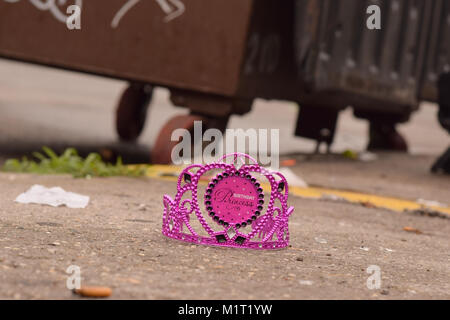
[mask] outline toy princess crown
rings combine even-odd
[[[277,172],[270,172],[264,168],[259,166],[256,160],[246,154],[236,153],[224,156],[219,162],[205,165],[191,165],[184,169],[178,178],[177,193],[174,200],[166,194],[163,199],[164,207],[162,232],[165,236],[187,242],[207,245],[256,249],[279,249],[288,246],[289,240],[288,220],[294,208],[288,206],[288,185],[284,176]],[[206,174],[216,173],[204,191],[204,206],[199,207],[199,183]],[[255,175],[264,177],[268,180],[270,189],[270,198],[266,206],[263,185],[256,179]],[[242,161],[239,169],[235,166],[238,160]],[[225,163],[232,158],[234,163]],[[275,206],[278,201],[280,206]],[[195,214],[196,219],[191,218]]]

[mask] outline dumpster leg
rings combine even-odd
[[[176,129],[180,128],[187,129],[193,138],[194,121],[202,121],[202,130],[205,131],[211,128],[215,128],[225,132],[229,119],[232,114],[244,114],[250,111],[253,101],[247,99],[233,98],[171,88],[171,100],[174,105],[185,107],[190,109],[190,115],[177,116],[168,121],[161,130],[151,152],[151,163],[167,164],[172,162],[171,155],[173,149],[180,141],[171,141],[172,132]],[[193,145],[197,142],[193,140]]]
[[[379,113],[362,111],[355,109],[353,114],[358,118],[363,118],[369,120],[369,143],[367,147],[368,151],[387,151],[408,152],[408,146],[406,141],[402,135],[397,131],[396,126],[399,123],[407,121],[411,113],[399,114]]]
[[[380,123],[375,121],[371,121],[369,131],[369,143],[367,149],[370,151],[389,151],[408,152],[408,146],[406,141],[402,135],[397,131],[395,124],[387,123]]]
[[[147,84],[142,83],[132,82],[123,92],[116,110],[116,130],[121,141],[134,142],[139,136],[144,128],[147,112],[153,93],[153,87]]]
[[[450,133],[450,73],[446,73],[441,76],[438,83],[439,95],[439,109],[438,118],[441,125],[445,129]],[[450,147],[436,162],[433,166],[431,170],[434,173],[443,173],[450,174]]]
[[[321,144],[324,143],[327,145],[327,150],[328,150],[333,141],[335,133],[339,110],[338,108],[333,108],[316,105],[306,105],[302,104],[299,111],[296,128],[295,135],[315,140],[317,141],[317,145],[316,152],[318,152]]]
[[[177,129],[184,129],[188,130],[192,139],[195,137],[194,132],[194,124],[197,120],[202,122],[202,135],[208,129],[213,128],[220,129],[223,133],[226,129],[229,118],[229,116],[226,116],[217,118],[213,118],[198,114],[192,113],[189,115],[180,115],[174,117],[167,122],[161,130],[151,152],[151,163],[156,164],[168,164],[172,163],[172,149],[181,141],[172,141],[171,138],[172,132]],[[192,141],[192,149],[195,143],[202,143],[198,141]]]

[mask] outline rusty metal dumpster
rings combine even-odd
[[[194,119],[202,119],[208,125],[224,129],[229,116],[234,113],[240,114],[250,111],[252,98],[259,97],[298,100],[292,45],[293,1],[269,0],[265,1],[243,0],[99,0],[92,1],[74,0],[63,1],[42,0],[0,0],[0,56],[7,58],[128,80],[134,84],[123,94],[117,113],[119,133],[126,139],[134,139],[143,127],[142,119],[148,100],[151,96],[151,86],[162,86],[171,89],[171,98],[176,104],[190,108],[193,115],[173,118],[163,129],[154,146],[153,157],[156,162],[169,162],[171,145],[169,132],[178,127],[192,128]],[[69,30],[66,25],[67,18],[66,9],[73,4],[81,7],[81,30]]]
[[[391,131],[395,123],[408,120],[409,116],[418,106],[418,94],[429,32],[429,27],[433,6],[432,1],[391,1],[387,0],[373,1],[349,0],[298,0],[296,10],[296,56],[299,73],[303,80],[303,88],[307,88],[307,96],[302,100],[296,134],[331,143],[339,110],[348,106],[353,106],[355,115],[370,120],[372,126],[391,126]],[[371,30],[366,25],[367,9],[372,3],[380,7],[382,25],[380,30]],[[328,121],[323,121],[324,116]]]

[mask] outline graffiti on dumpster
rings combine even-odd
[[[44,11],[50,11],[53,16],[60,22],[65,23],[69,17],[69,16],[65,14],[60,10],[59,6],[65,6],[68,0],[29,0],[30,3],[34,5],[38,9]],[[78,6],[81,10],[83,0],[72,0],[73,4]],[[9,3],[16,3],[22,0],[3,0]]]
[[[169,22],[174,19],[182,15],[185,10],[185,6],[182,0],[155,0],[159,5],[163,11],[167,15],[164,19],[165,22]],[[116,14],[111,23],[111,28],[117,28],[121,20],[128,12],[142,0],[127,0],[127,1]]]
[[[69,16],[63,13],[62,7],[67,5],[69,1],[67,0],[27,0],[39,10],[48,11],[59,21],[63,23],[66,23]],[[155,0],[166,15],[164,19],[165,22],[169,22],[182,15],[185,11],[185,6],[182,0]],[[138,4],[142,0],[126,0],[125,4],[120,8],[111,21],[111,27],[114,29],[118,27],[120,22],[129,11]],[[82,9],[83,0],[70,0],[70,2]],[[2,0],[9,3],[17,3],[23,0]]]

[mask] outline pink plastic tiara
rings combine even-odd
[[[295,207],[288,207],[288,185],[284,176],[277,172],[271,172],[259,166],[255,159],[245,154],[235,153],[224,156],[219,162],[205,165],[192,165],[184,169],[178,178],[177,193],[174,200],[166,194],[163,199],[164,207],[162,233],[168,237],[187,242],[206,245],[255,249],[279,249],[288,246],[289,240],[288,220]],[[204,195],[204,215],[199,205],[198,196],[198,185],[201,177],[211,170],[220,171],[207,185]],[[264,175],[270,183],[270,198],[266,204],[264,191],[259,181],[251,175],[255,173]],[[202,235],[197,233],[190,222],[192,218],[196,218],[204,230]],[[191,199],[183,199],[184,195],[190,191]],[[235,165],[238,159],[242,162],[238,170]],[[230,164],[224,161],[232,157],[234,161]],[[275,206],[275,200],[279,200],[279,207]]]

